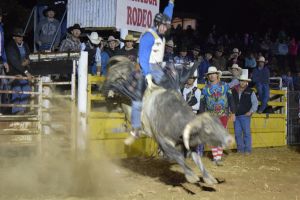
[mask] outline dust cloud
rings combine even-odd
[[[0,146],[0,199],[96,199],[108,199],[112,195],[121,194],[127,191],[131,186],[122,181],[122,176],[129,176],[124,169],[116,164],[115,160],[113,161],[105,156],[105,152],[99,152],[102,158],[93,158],[89,152],[88,145],[88,141],[80,141],[86,143],[86,149],[81,149],[77,148],[78,139],[76,138],[78,134],[84,135],[78,127],[78,121],[73,119],[70,123],[65,121],[63,127],[59,131],[55,125],[55,128],[51,128],[50,134],[42,134],[41,144],[21,145],[17,144]],[[61,112],[59,115],[51,114],[51,121],[61,120]],[[60,100],[55,106],[62,106],[66,107],[67,102],[62,103]],[[63,114],[65,119],[69,119],[67,114]],[[71,133],[72,126],[74,131],[78,133]]]

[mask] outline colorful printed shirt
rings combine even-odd
[[[212,113],[213,115],[220,116],[228,115],[229,113],[229,108],[230,106],[230,110],[233,114],[235,112],[235,108],[233,104],[232,98],[232,94],[228,84],[223,82],[220,82],[216,84],[208,84],[202,89],[201,98],[200,112],[204,112],[206,111]]]

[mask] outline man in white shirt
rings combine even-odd
[[[201,91],[196,87],[194,83],[197,78],[198,77],[193,76],[189,78],[182,92],[184,100],[188,103],[188,105],[192,107],[193,112],[197,114],[199,110],[200,106],[200,101]]]

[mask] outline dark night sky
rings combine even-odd
[[[262,32],[266,31],[269,27],[276,31],[284,28],[288,30],[292,33],[300,32],[300,0],[231,0],[175,0],[175,8],[174,15],[184,12],[185,13],[190,13],[199,17],[199,26],[201,30],[208,30],[215,23],[218,31],[234,33],[237,32],[253,32],[255,31]],[[21,6],[26,7],[29,12],[36,2],[36,0],[17,0]],[[169,0],[160,0],[161,6],[160,10],[162,11],[167,4]]]

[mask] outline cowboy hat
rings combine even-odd
[[[242,68],[237,65],[239,64],[233,64],[230,71],[232,72],[232,69],[237,69],[240,74],[242,73]]]
[[[264,57],[263,56],[259,56],[258,60],[256,61],[259,62],[264,62],[265,64],[266,61]]]
[[[175,46],[173,40],[169,40],[166,42],[166,46],[174,48]]]
[[[195,45],[193,49],[193,51],[195,51],[200,52],[201,50],[199,45]]]
[[[137,40],[138,39],[134,38],[132,34],[127,34],[129,35],[126,35],[125,39],[121,39],[123,43],[124,42],[136,42]]]
[[[252,80],[248,78],[248,69],[242,69],[242,73],[238,79],[238,80],[242,81],[246,81],[250,82]]]
[[[50,6],[48,7],[47,8],[43,10],[43,15],[46,16],[48,11],[52,11],[56,13],[56,9],[55,11],[54,7]]]
[[[234,53],[240,53],[240,52],[238,48],[235,48],[231,51]]]
[[[69,27],[68,28],[68,32],[70,32],[74,30],[75,29],[77,29],[81,31],[82,33],[84,30],[84,28],[81,28],[79,24],[74,24],[73,26]]]
[[[109,36],[107,41],[108,43],[112,41],[114,41],[118,44],[116,45],[117,47],[120,43],[120,40],[115,38],[114,36]]]
[[[216,70],[218,69],[214,66],[210,66],[208,69],[208,72],[204,75],[209,76],[207,75],[217,73],[220,77],[222,74],[223,73],[219,70]]]
[[[24,30],[21,28],[15,28],[12,33],[12,36],[15,37],[24,37],[25,35]]]
[[[87,36],[91,42],[92,43],[97,45],[103,40],[101,36],[100,38],[97,32],[92,32],[91,34]]]

